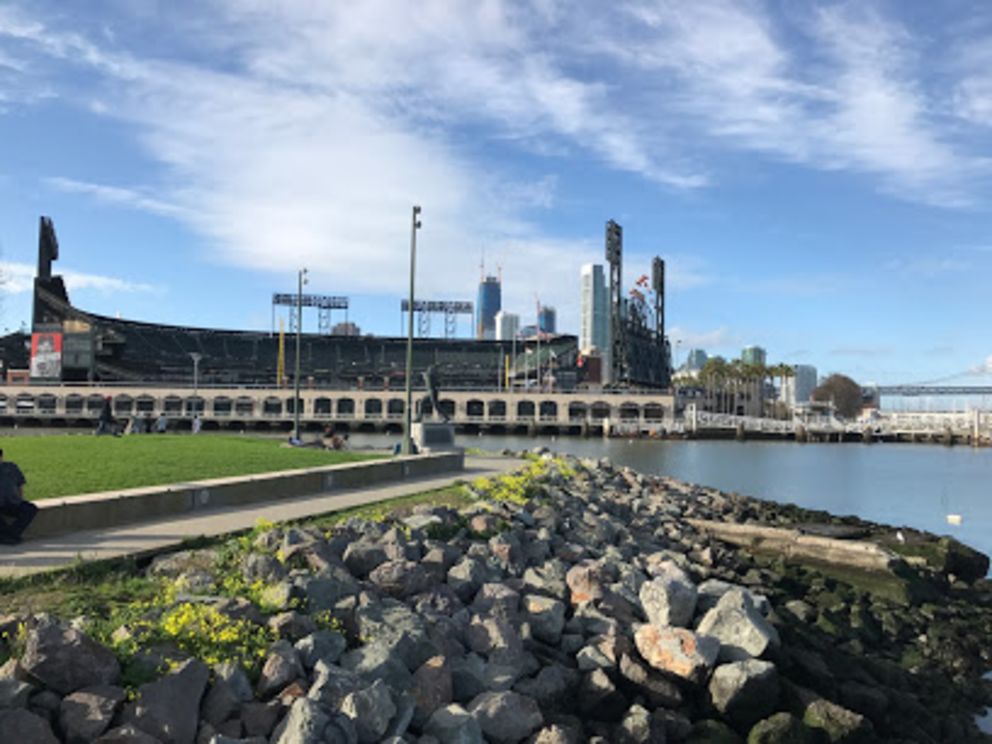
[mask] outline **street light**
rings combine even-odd
[[[404,438],[402,446],[402,454],[407,455],[412,454],[412,379],[413,353],[413,325],[416,240],[417,230],[422,226],[419,217],[421,210],[421,206],[412,206],[411,234],[409,286],[408,328],[406,358],[405,413],[405,419]]]
[[[298,273],[297,317],[296,328],[296,341],[294,395],[294,429],[296,442],[300,443],[300,382],[301,348],[302,304],[302,290],[307,281],[308,269],[303,268]]]
[[[189,354],[193,362],[193,399],[194,413],[198,412],[198,367],[203,355],[198,352],[191,352]]]

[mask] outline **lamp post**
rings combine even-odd
[[[193,398],[194,414],[198,412],[198,369],[199,363],[202,358],[202,354],[198,352],[190,352],[190,356],[193,362]]]
[[[421,206],[412,206],[410,257],[408,325],[407,334],[406,362],[405,407],[404,412],[405,418],[404,437],[402,447],[402,454],[407,455],[412,454],[412,380],[413,354],[413,327],[414,287],[416,256],[416,240],[417,230],[422,226],[419,217],[421,210]]]
[[[302,307],[302,290],[307,281],[308,269],[304,268],[298,272],[298,282],[296,336],[295,371],[294,378],[294,437],[296,442],[300,442],[300,386]]]

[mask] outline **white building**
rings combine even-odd
[[[793,376],[783,379],[782,400],[791,406],[809,402],[812,394],[818,383],[817,369],[811,365],[792,364]]]
[[[518,334],[520,326],[520,320],[519,315],[513,313],[509,313],[502,310],[495,315],[495,326],[496,340],[501,341],[510,341]]]
[[[603,382],[609,381],[610,359],[610,322],[608,289],[602,264],[590,264],[582,265],[581,274],[581,308],[579,346],[581,353],[598,353],[602,361]]]
[[[608,352],[609,346],[609,301],[603,266],[598,264],[585,264],[581,270],[581,292],[580,351],[598,350],[602,353]]]

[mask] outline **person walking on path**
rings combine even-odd
[[[23,487],[26,481],[19,467],[15,463],[3,461],[3,450],[0,448],[0,544],[7,545],[18,545],[21,541],[21,536],[37,514],[39,508],[23,498]],[[8,523],[7,518],[12,518],[13,522]]]
[[[193,435],[197,434],[201,431],[202,427],[202,422],[199,415],[195,414],[192,422],[191,429]]]
[[[96,435],[111,434],[115,436],[119,436],[119,431],[117,433],[111,403],[111,397],[107,396],[104,400],[98,422],[98,426],[95,433]]]

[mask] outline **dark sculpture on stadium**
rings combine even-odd
[[[419,423],[423,420],[423,407],[429,401],[433,411],[438,413],[444,423],[449,423],[449,416],[440,408],[439,393],[436,371],[434,365],[430,365],[423,373],[423,378],[427,392],[425,396],[418,401],[415,420]]]

